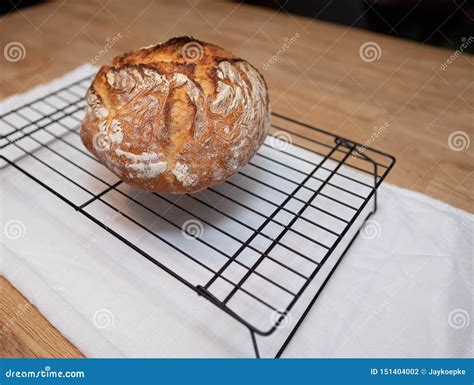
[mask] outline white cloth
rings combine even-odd
[[[36,306],[50,322],[88,357],[244,357],[253,355],[249,333],[242,326],[106,232],[11,166],[0,169],[1,219],[2,231],[0,272]],[[421,194],[384,184],[379,190],[379,207],[364,235],[357,238],[285,352],[285,357],[472,357],[473,279],[473,215]],[[96,69],[84,65],[60,79],[0,103],[1,114],[91,73]],[[129,228],[126,233],[156,255],[165,254],[172,259],[169,249],[152,237],[143,237],[145,231]],[[258,338],[263,357],[275,354],[282,341],[269,339]],[[111,227],[123,229],[126,224],[98,205],[87,208],[109,219]],[[120,205],[123,197],[113,196],[114,204]],[[26,156],[20,163],[26,165],[33,160]],[[164,235],[172,237],[172,233],[164,229]],[[135,192],[122,184],[124,191]]]

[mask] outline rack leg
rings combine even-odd
[[[260,358],[259,349],[258,351],[258,346],[256,338],[255,332],[249,329],[249,330],[251,337],[254,350],[256,358]]]
[[[378,176],[377,164],[374,163],[374,190],[375,188],[374,195],[374,207],[373,212],[374,214],[377,210],[377,174]]]

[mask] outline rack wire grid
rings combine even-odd
[[[228,181],[195,194],[177,195],[142,192],[124,184],[85,149],[80,141],[79,130],[85,107],[84,96],[92,77],[88,76],[52,93],[0,115],[0,168],[12,167],[37,183],[158,267],[226,313],[249,331],[255,357],[260,357],[259,345],[263,339],[279,330],[278,351],[270,356],[280,357],[300,326],[359,232],[362,225],[376,210],[376,191],[394,164],[396,159],[385,153],[278,114],[272,113],[272,128],[265,142],[247,166]],[[132,227],[151,237],[170,253],[161,258],[131,239],[130,232]],[[100,205],[126,222],[125,226],[115,227]]]

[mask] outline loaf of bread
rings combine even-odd
[[[258,70],[246,61],[217,46],[187,37],[178,37],[166,42],[134,51],[115,58],[111,66],[104,65],[95,77],[87,93],[87,109],[81,128],[81,139],[85,146],[109,169],[127,183],[149,191],[179,193],[195,192],[224,181],[246,164],[262,143],[270,125],[270,108],[266,83]]]

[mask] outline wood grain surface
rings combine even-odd
[[[0,306],[0,358],[19,357],[31,357],[77,358],[83,356],[79,350],[75,347],[57,331],[39,311],[7,281],[4,277],[0,277],[0,291],[1,295]]]
[[[0,20],[0,46],[2,50],[0,78],[0,98],[23,92],[34,86],[50,80],[85,62],[104,63],[121,52],[144,46],[176,36],[188,35],[223,46],[251,62],[261,70],[269,85],[273,110],[363,143],[371,139],[374,128],[388,127],[370,144],[397,157],[398,161],[387,182],[421,192],[473,213],[474,145],[468,145],[473,136],[474,83],[473,57],[466,54],[456,55],[451,63],[446,62],[454,52],[351,28],[232,2],[186,1],[50,1],[3,16]],[[7,329],[0,336],[0,357],[80,357],[81,353],[73,346],[31,305],[18,317],[18,308],[28,302],[4,278],[0,278],[0,330]],[[20,61],[7,60],[4,48],[11,42],[19,42],[25,48]],[[375,48],[375,61],[361,54],[360,50],[366,42]]]

